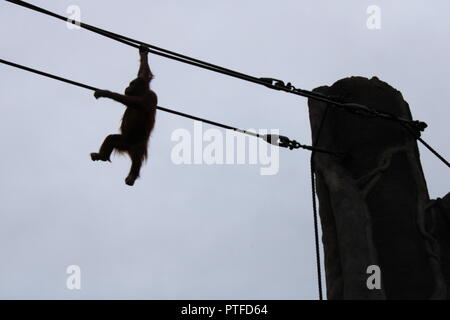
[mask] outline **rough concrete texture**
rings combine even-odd
[[[439,259],[447,290],[447,299],[450,300],[450,192],[443,198],[430,201],[430,202],[427,208],[427,213],[426,226],[432,238],[437,240],[437,245],[435,248],[435,252],[437,252],[437,258]]]
[[[447,293],[439,253],[440,243],[426,227],[426,210],[430,203],[426,184],[421,166],[416,140],[397,122],[357,115],[329,106],[318,146],[345,153],[345,157],[341,158],[317,153],[314,160],[317,177],[317,191],[320,207],[320,216],[322,226],[328,299],[446,299]],[[329,87],[316,88],[316,92],[337,97],[343,101],[363,104],[380,111],[411,119],[410,111],[400,92],[376,78],[351,77],[341,80]],[[309,109],[313,140],[316,141],[318,129],[327,104],[309,99]],[[366,269],[371,265],[380,266],[382,283],[381,289],[369,290],[366,283],[369,276]],[[450,261],[447,254],[447,268]]]

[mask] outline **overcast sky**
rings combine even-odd
[[[111,101],[94,99],[92,92],[5,66],[0,65],[0,137],[1,160],[0,173],[0,298],[33,298],[242,299],[317,299],[308,151],[280,150],[280,168],[277,175],[261,177],[258,165],[175,165],[170,158],[175,143],[170,139],[174,130],[183,128],[193,132],[193,121],[160,112],[150,145],[149,160],[135,186],[131,188],[123,183],[129,167],[129,159],[115,156],[111,164],[90,162],[89,153],[97,150],[106,135],[117,131],[124,107]],[[306,89],[327,85],[347,76],[377,76],[401,91],[411,107],[414,117],[430,125],[423,137],[448,158],[450,154],[448,122],[450,118],[449,47],[450,29],[448,1],[388,0],[319,1],[315,0],[266,1],[156,0],[113,1],[101,0],[40,0],[33,3],[61,14],[71,5],[79,5],[84,22],[252,75],[280,78]],[[0,6],[1,59],[9,60],[102,88],[121,92],[138,71],[137,50],[83,30],[68,30],[65,23],[1,1]],[[306,99],[276,91],[151,55],[150,62],[156,78],[153,84],[161,105],[246,129],[280,129],[281,133],[304,143],[311,141]],[[449,191],[450,171],[422,147],[421,157],[431,197],[443,196]],[[81,290],[68,290],[66,269],[70,264],[82,267]],[[366,25],[368,5],[381,7],[381,30],[369,30]]]

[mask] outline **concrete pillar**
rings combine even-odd
[[[426,228],[426,210],[430,201],[420,161],[416,140],[398,123],[375,118],[361,117],[330,106],[318,146],[347,154],[343,159],[317,153],[315,157],[315,166],[325,257],[327,299],[444,299],[447,293],[438,251],[439,244]],[[331,86],[316,88],[316,92],[338,97],[347,102],[360,103],[385,112],[411,119],[409,106],[400,92],[376,78],[353,77],[340,80]],[[326,108],[326,103],[309,100],[309,109],[313,140],[315,141],[322,116]],[[381,271],[381,289],[368,290],[367,283],[367,268],[372,265],[379,266]]]

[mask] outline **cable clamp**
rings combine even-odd
[[[282,80],[271,78],[263,78],[265,77],[259,79],[266,83],[265,86],[273,89],[280,90],[289,91],[293,91],[297,90],[290,82],[286,84]]]
[[[261,137],[268,143],[279,147],[288,148],[291,150],[295,149],[299,149],[301,146],[301,144],[294,140],[291,140],[287,137],[274,134],[268,134]]]

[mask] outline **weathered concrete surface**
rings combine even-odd
[[[445,286],[447,289],[447,299],[450,300],[450,227],[450,192],[444,198],[440,199],[432,200],[427,207],[427,212],[426,227],[432,237],[437,240],[437,246],[435,250],[440,261],[441,267],[445,282]]]
[[[416,299],[445,298],[447,294],[438,253],[439,244],[432,235],[427,232],[425,224],[425,211],[430,202],[415,139],[398,123],[375,118],[362,117],[330,106],[318,145],[323,148],[344,152],[347,156],[342,159],[318,153],[315,158],[320,215],[322,225],[328,299]],[[314,90],[327,95],[338,96],[345,101],[364,104],[376,109],[411,119],[410,111],[400,92],[376,78],[353,77],[338,81],[332,87],[322,87]],[[309,107],[313,141],[315,141],[319,124],[326,107],[325,103],[309,100]],[[368,290],[366,283],[368,276],[366,270],[369,265],[379,265],[382,275],[382,290]]]

